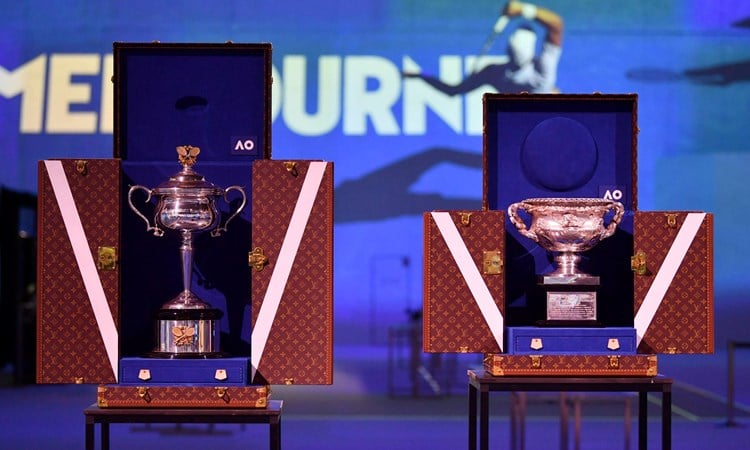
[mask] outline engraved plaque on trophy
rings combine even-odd
[[[546,319],[540,324],[568,326],[597,325],[596,291],[600,283],[599,277],[586,273],[578,267],[581,257],[580,253],[590,250],[602,240],[613,235],[624,214],[624,206],[619,202],[595,198],[534,198],[511,204],[508,209],[509,218],[520,234],[536,242],[543,248],[554,255],[555,269],[549,273],[538,275],[538,283],[546,294]],[[519,215],[519,210],[525,211],[532,218],[529,228]],[[613,211],[613,216],[608,225],[604,224],[606,215]]]
[[[156,188],[150,189],[141,185],[133,185],[128,192],[128,203],[132,210],[147,223],[147,230],[159,238],[167,230],[179,233],[181,240],[180,252],[182,268],[182,291],[163,305],[157,314],[158,346],[149,356],[173,358],[211,358],[220,356],[218,321],[222,316],[222,312],[201,299],[191,291],[191,284],[193,265],[193,239],[199,233],[210,232],[213,237],[225,232],[228,224],[246,205],[246,195],[240,186],[231,186],[223,190],[208,181],[192,169],[200,152],[198,147],[180,146],[176,149],[182,169]],[[228,203],[228,193],[236,190],[241,196],[241,203],[229,216],[223,226],[220,226],[221,215],[216,206],[217,199],[222,198]],[[152,225],[150,220],[133,204],[133,193],[140,190],[146,193],[146,204],[154,197],[157,202]]]

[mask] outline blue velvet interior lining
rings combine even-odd
[[[201,150],[194,169],[209,181],[223,189],[233,185],[242,187],[247,197],[246,207],[228,226],[227,232],[215,238],[204,232],[194,238],[194,259],[191,289],[205,301],[225,312],[220,322],[221,350],[233,355],[249,355],[249,332],[246,323],[250,315],[250,274],[246,262],[251,243],[251,173],[253,160],[268,157],[271,142],[265,142],[271,122],[267,114],[271,83],[267,78],[270,46],[183,46],[135,45],[116,48],[117,117],[116,156],[122,158],[123,176],[121,258],[122,271],[121,322],[121,355],[138,356],[154,350],[156,343],[156,313],[162,305],[182,290],[178,232],[168,232],[161,238],[146,232],[146,224],[128,207],[127,194],[131,185],[139,184],[151,189],[166,181],[181,169],[175,147],[182,145],[198,146]],[[222,225],[239,203],[239,194],[230,191],[228,204],[222,199],[217,199],[217,206],[222,213]],[[144,192],[137,192],[134,200],[146,216],[152,219],[156,199],[146,206]]]
[[[609,326],[632,326],[633,304],[632,274],[629,268],[629,258],[632,254],[632,212],[636,204],[635,153],[633,146],[635,103],[634,97],[619,96],[610,98],[593,96],[536,98],[521,96],[485,98],[485,165],[484,169],[485,201],[490,210],[506,210],[510,204],[529,198],[565,197],[602,198],[608,192],[620,197],[615,199],[625,204],[626,214],[614,235],[583,254],[582,268],[592,274],[600,276],[602,283],[598,291],[598,320]],[[510,222],[506,220],[506,302],[509,325],[527,325],[544,316],[545,305],[544,294],[536,284],[537,275],[547,273],[553,268],[551,255],[531,240],[522,236]],[[528,216],[521,214],[529,225]]]
[[[123,50],[120,55],[120,123],[120,156],[129,160],[167,161],[172,159],[177,145],[191,145],[201,148],[200,161],[224,161],[231,159],[255,160],[265,147],[266,108],[268,82],[265,77],[265,53],[259,49],[239,50],[231,47],[225,50],[213,48],[207,49],[136,48]],[[237,140],[254,139],[254,149],[237,152],[235,148]]]
[[[167,230],[162,238],[146,232],[146,224],[127,206],[127,193],[131,185],[140,184],[152,190],[180,170],[178,162],[137,162],[123,161],[122,249],[121,253],[122,273],[122,353],[127,356],[137,356],[152,350],[156,343],[155,314],[163,304],[181,291],[182,287],[179,248],[180,244],[179,233]],[[224,190],[231,185],[239,185],[247,195],[247,203],[241,213],[228,224],[226,233],[214,238],[207,233],[198,234],[194,240],[193,291],[205,301],[224,312],[220,325],[222,349],[236,355],[249,355],[249,336],[243,335],[247,331],[241,322],[249,310],[250,275],[247,266],[247,257],[251,244],[251,169],[249,164],[215,162],[204,164],[199,162],[194,168],[208,180]],[[216,199],[216,205],[221,213],[223,226],[231,211],[239,207],[241,196],[232,190],[228,196],[229,203],[222,198]],[[157,199],[145,204],[145,193],[138,191],[133,194],[133,202],[152,223]]]
[[[632,137],[632,109],[623,111],[621,103],[614,103],[612,111],[602,110],[601,105],[586,111],[583,105],[571,105],[571,111],[547,110],[544,104],[538,105],[540,110],[517,109],[490,112],[488,120],[487,167],[485,175],[487,187],[487,201],[490,209],[506,209],[511,203],[534,197],[601,197],[601,188],[619,186],[626,196],[620,200],[628,210],[632,210],[633,202],[632,194],[634,186]],[[546,186],[530,174],[546,174],[552,186]],[[534,147],[524,151],[528,138],[532,140]]]

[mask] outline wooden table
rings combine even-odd
[[[469,393],[469,450],[477,450],[477,419],[479,419],[479,445],[481,450],[489,450],[489,393],[493,391],[510,392],[637,392],[639,396],[638,415],[639,449],[647,449],[648,408],[647,393],[652,392],[661,392],[662,403],[661,432],[662,449],[667,450],[671,449],[671,391],[673,380],[660,375],[653,377],[610,377],[606,376],[590,377],[557,377],[553,376],[537,377],[514,377],[494,376],[482,370],[468,370]]]
[[[270,400],[267,408],[119,408],[99,408],[95,403],[84,410],[85,420],[85,449],[93,450],[95,441],[95,424],[101,424],[101,449],[109,450],[109,425],[113,423],[204,423],[208,424],[221,423],[247,424],[258,423],[268,423],[270,428],[270,440],[269,449],[274,450],[281,450],[281,416],[283,404],[283,400]]]

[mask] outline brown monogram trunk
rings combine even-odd
[[[252,332],[251,355],[253,370],[258,370],[253,382],[273,384],[332,384],[333,365],[333,166],[331,162],[313,161],[287,161],[257,160],[253,166],[252,243],[251,263],[252,279]]]
[[[97,405],[102,408],[205,408],[266,408],[271,391],[268,386],[258,385],[220,387],[216,386],[172,385],[142,385],[107,384],[98,386],[97,393]]]
[[[120,160],[110,159],[74,160],[73,159],[40,161],[38,167],[38,257],[37,280],[38,285],[37,306],[37,383],[103,383],[116,381],[117,369],[117,332],[119,316],[119,266],[116,258],[120,243]],[[108,342],[111,356],[105,348],[105,338]]]
[[[424,213],[424,243],[423,346],[425,352],[458,352],[483,353],[500,352],[503,332],[504,296],[504,213],[500,211],[443,211]]]
[[[494,376],[641,376],[647,376],[652,377],[657,375],[657,355],[652,355],[517,355],[493,354],[484,356],[484,369]]]
[[[713,215],[699,212],[654,211],[644,212],[635,212],[634,231],[634,292],[635,324],[640,341],[638,353],[710,353],[714,352],[713,263]]]

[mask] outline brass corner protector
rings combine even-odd
[[[668,228],[676,228],[677,226],[677,214],[673,213],[665,213],[666,224]]]
[[[88,161],[84,160],[76,160],[75,164],[77,173],[82,176],[86,176],[88,172]]]
[[[285,168],[292,176],[296,177],[298,176],[297,163],[298,162],[290,161],[285,161],[283,164]]]

